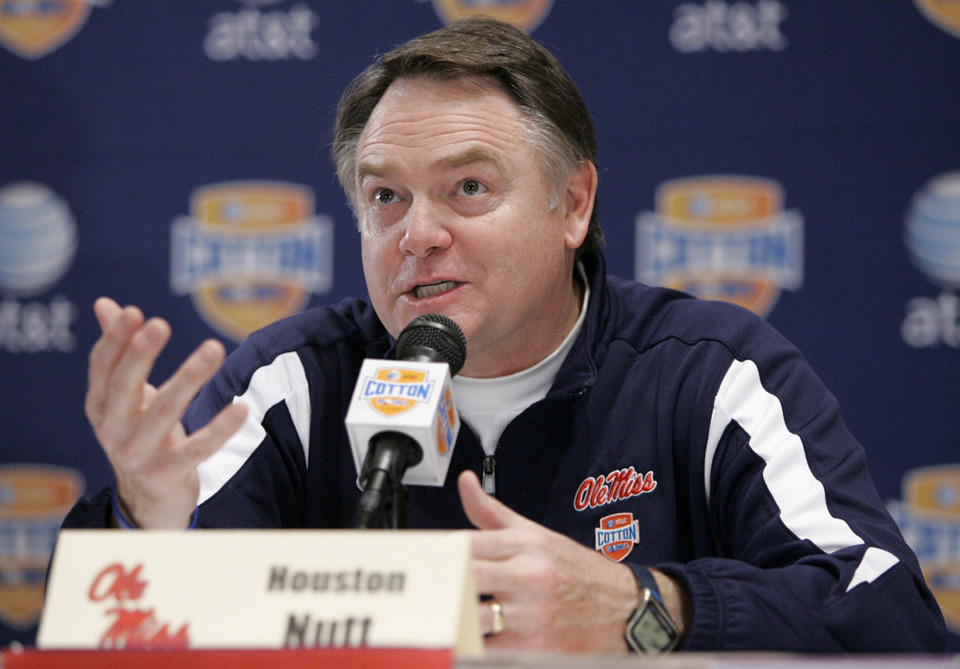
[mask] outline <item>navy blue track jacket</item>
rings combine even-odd
[[[879,498],[867,469],[863,449],[846,429],[835,401],[795,348],[762,319],[737,307],[606,276],[601,254],[584,258],[592,293],[585,324],[546,398],[530,406],[507,426],[496,449],[496,497],[523,515],[622,562],[648,564],[682,580],[691,595],[694,619],[682,649],[696,651],[762,649],[827,653],[942,651],[945,641],[942,614],[922,578],[918,563]],[[200,527],[339,528],[352,526],[359,490],[344,419],[363,359],[391,357],[393,342],[368,304],[352,299],[296,315],[248,337],[194,402],[185,419],[188,430],[204,426],[224,404],[240,396],[252,409],[247,424],[221,451],[201,466]],[[460,432],[444,488],[410,487],[410,526],[416,528],[469,528],[456,489],[457,473],[468,468],[480,474],[484,453],[467,425]],[[78,502],[64,527],[104,527],[110,513],[107,492]]]

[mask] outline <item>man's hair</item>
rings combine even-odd
[[[596,162],[597,147],[594,126],[588,110],[575,84],[553,54],[522,31],[508,24],[486,18],[468,18],[415,38],[381,56],[352,81],[340,99],[334,130],[333,155],[339,180],[351,201],[355,200],[356,151],[359,138],[376,105],[391,84],[401,78],[427,77],[439,80],[477,78],[497,82],[518,106],[529,130],[527,138],[544,156],[544,173],[551,188],[551,208],[559,205],[560,190],[568,175],[584,161]],[[595,202],[586,237],[576,256],[603,246],[603,233],[599,226],[597,207]]]

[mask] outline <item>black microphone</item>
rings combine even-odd
[[[466,342],[465,337],[458,325],[452,319],[439,314],[428,314],[417,317],[406,326],[399,336],[396,350],[398,360],[447,363],[450,368],[450,376],[454,376],[462,369],[466,356]]]
[[[363,491],[357,506],[355,526],[359,528],[384,527],[406,527],[406,492],[403,483],[443,486],[459,423],[449,388],[449,379],[461,370],[466,358],[466,342],[463,333],[453,320],[443,315],[429,314],[418,317],[409,323],[399,335],[396,349],[397,359],[408,364],[398,365],[396,361],[365,360],[346,420],[355,462],[360,473],[358,482]]]

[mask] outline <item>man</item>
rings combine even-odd
[[[343,419],[363,358],[389,358],[399,331],[418,314],[441,313],[457,321],[467,338],[467,359],[453,387],[464,418],[446,487],[409,489],[412,527],[477,527],[473,542],[483,627],[491,647],[582,651],[764,649],[817,652],[942,650],[944,623],[916,562],[871,484],[862,450],[844,426],[834,401],[794,348],[760,319],[740,309],[605,276],[596,211],[596,147],[591,119],[575,87],[555,58],[522,32],[494,21],[474,18],[422,36],[384,55],[353,82],[341,101],[333,143],[338,175],[356,213],[371,304],[351,299],[293,317],[253,335],[223,363],[223,346],[207,341],[157,390],[145,382],[170,333],[168,324],[102,298],[94,307],[104,333],[92,350],[86,411],[117,476],[117,488],[78,503],[65,527],[349,527],[359,493]]]

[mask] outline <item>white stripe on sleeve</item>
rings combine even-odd
[[[305,459],[308,464],[310,415],[311,409],[308,382],[299,356],[294,352],[288,352],[280,355],[269,364],[255,371],[247,389],[241,396],[234,398],[233,402],[242,401],[250,407],[248,417],[241,429],[216,453],[198,467],[200,486],[199,504],[210,498],[239,470],[264,438],[266,433],[261,424],[268,410],[280,402],[286,402],[302,447]]]
[[[863,541],[843,519],[832,516],[827,506],[824,486],[810,471],[801,438],[786,427],[781,401],[762,387],[758,367],[753,361],[734,361],[727,371],[716,396],[707,440],[704,476],[708,503],[710,498],[710,473],[720,438],[731,421],[735,421],[749,436],[749,446],[764,462],[763,478],[780,511],[780,517],[785,526],[799,538],[809,540],[826,553],[832,553],[845,548],[862,545]],[[885,550],[871,547],[866,552],[849,587],[861,582],[871,582],[899,560]]]
[[[846,590],[848,592],[856,586],[862,583],[869,583],[874,581],[878,577],[884,573],[898,562],[898,558],[886,551],[875,547],[869,547],[866,551]]]

